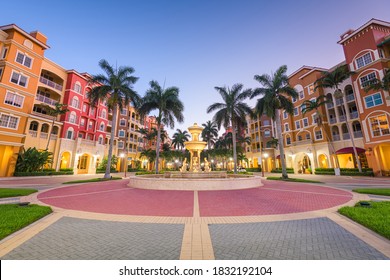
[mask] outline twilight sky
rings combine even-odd
[[[175,128],[186,129],[195,122],[199,124],[211,119],[213,115],[206,113],[206,109],[210,104],[220,101],[220,97],[215,90],[215,86],[231,86],[236,83],[243,83],[246,88],[252,88],[260,85],[252,79],[255,74],[270,73],[286,63],[289,75],[303,65],[329,68],[344,60],[342,48],[337,42],[340,35],[349,29],[356,29],[372,18],[389,21],[390,0],[363,1],[359,0],[324,0],[284,1],[242,0],[238,1],[226,0],[176,0],[80,1],[49,1],[19,1],[17,6],[13,1],[4,1],[1,6],[0,25],[14,23],[28,32],[38,30],[47,36],[50,49],[45,52],[47,57],[65,68],[93,74],[102,73],[97,62],[104,57],[112,64],[131,66],[135,68],[135,74],[139,79],[134,89],[143,96],[149,85],[149,81],[156,80],[162,85],[179,87],[181,99],[185,106],[185,123],[177,124]],[[249,104],[255,104],[253,99]]]

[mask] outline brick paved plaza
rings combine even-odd
[[[52,179],[30,179],[31,185],[38,186],[41,191],[28,197],[29,202],[52,205],[53,213],[30,226],[0,241],[0,259],[136,259],[140,260],[213,259],[240,259],[245,260],[268,259],[302,259],[306,260],[318,259],[331,260],[345,259],[352,260],[357,259],[370,260],[390,258],[390,242],[380,236],[340,215],[335,211],[343,205],[351,205],[369,196],[349,192],[350,186],[358,184],[389,186],[390,181],[386,179],[367,180],[350,178],[337,180],[330,176],[326,184],[303,184],[272,181],[264,181],[264,186],[253,189],[229,191],[160,191],[135,189],[127,187],[128,179],[114,181],[107,183],[92,183],[69,186],[60,185],[61,177],[57,182]],[[0,186],[15,187],[28,184],[22,180],[1,180]]]

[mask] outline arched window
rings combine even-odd
[[[49,125],[47,124],[43,124],[41,128],[41,132],[48,133],[49,129]]]
[[[75,108],[78,108],[78,110],[80,105],[79,98],[77,96],[74,96],[72,99],[71,106]]]
[[[73,89],[75,92],[80,93],[81,93],[81,86],[80,82],[75,82]]]
[[[101,117],[105,119],[106,119],[107,115],[107,113],[105,109],[103,109],[101,113]]]
[[[103,122],[101,122],[100,125],[99,129],[100,131],[104,131],[105,127],[105,126]]]
[[[30,124],[29,130],[32,131],[38,131],[38,126],[39,126],[38,122],[34,121],[33,120]]]
[[[69,128],[68,129],[66,134],[66,138],[69,139],[73,139],[74,131],[75,130],[71,127]]]
[[[56,126],[54,126],[51,133],[53,135],[58,135],[59,128]]]
[[[29,40],[25,39],[23,45],[30,49],[33,49],[33,43]]]
[[[98,139],[98,144],[103,144],[103,137],[100,135]]]
[[[76,123],[77,119],[77,116],[75,112],[71,112],[69,116],[69,122],[72,123]]]

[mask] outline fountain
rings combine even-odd
[[[194,123],[194,125],[188,128],[192,139],[184,143],[185,147],[190,153],[190,161],[188,165],[187,160],[185,158],[179,171],[173,172],[169,171],[162,174],[152,174],[136,176],[130,176],[129,187],[147,189],[170,190],[227,190],[240,189],[255,188],[263,185],[259,176],[236,174],[229,174],[225,171],[211,171],[210,165],[206,157],[203,163],[204,170],[201,169],[200,156],[201,151],[203,151],[207,144],[205,141],[200,141],[199,138],[203,128]]]

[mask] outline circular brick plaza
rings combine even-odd
[[[193,217],[195,191],[176,191],[135,189],[127,187],[128,180],[119,180],[105,183],[90,183],[58,188],[43,192],[38,195],[38,199],[43,203],[61,208],[90,212],[112,214],[150,216]],[[350,192],[318,185],[275,181],[265,181],[263,186],[258,188],[241,190],[207,191],[197,191],[200,218],[201,217],[236,216],[267,215],[297,213],[325,209],[344,204],[351,200],[353,196]]]

